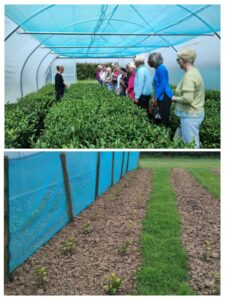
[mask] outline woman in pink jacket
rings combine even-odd
[[[133,100],[135,99],[134,90],[134,81],[136,70],[135,64],[132,62],[128,64],[127,68],[128,74],[129,72],[128,86],[126,91],[126,95],[130,97],[132,101]]]

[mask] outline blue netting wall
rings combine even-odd
[[[123,166],[122,175],[123,177],[126,173],[127,164],[128,156],[128,152],[125,152],[124,155],[124,159]]]
[[[115,184],[119,182],[121,173],[122,159],[122,152],[115,152],[114,155],[114,182]]]
[[[9,161],[9,203],[10,233],[10,272],[12,271],[36,251],[45,243],[68,222],[65,193],[59,153],[45,153],[34,155],[20,159],[14,159]]]
[[[112,152],[102,152],[101,155],[100,163],[100,167],[99,186],[99,195],[103,194],[111,185],[112,179]]]
[[[10,252],[10,262],[9,267],[11,272],[34,253],[69,222],[62,164],[60,156],[61,152],[42,152],[23,157],[10,159],[8,168],[9,176],[8,180],[9,184],[9,214],[10,224],[9,228],[10,240],[9,250]],[[75,217],[95,200],[96,190],[96,185],[98,152],[66,152],[65,156],[71,194],[73,211]],[[112,180],[112,152],[101,152],[100,157],[99,178],[98,195],[102,194],[111,186]],[[114,172],[113,176],[115,185],[120,179],[123,153],[124,153],[123,176],[126,172],[127,161],[128,157],[128,171],[132,171],[138,167],[139,153],[114,152]]]
[[[132,171],[136,169],[137,167],[138,169],[139,163],[139,155],[141,155],[137,152],[130,152],[129,163],[128,167],[128,171]]]
[[[91,204],[95,199],[96,180],[97,160],[97,156],[98,156],[97,152],[76,152],[74,153],[66,153],[68,173],[69,173],[70,185],[73,203],[72,202],[73,208],[73,212],[76,217],[82,210],[83,210]]]

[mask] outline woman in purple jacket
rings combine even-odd
[[[155,74],[153,79],[154,89],[154,96],[153,105],[159,107],[159,113],[161,118],[162,124],[166,127],[168,127],[169,123],[171,100],[173,93],[169,85],[169,79],[168,72],[166,68],[163,64],[163,59],[161,53],[157,52],[156,52],[149,54],[148,62],[149,66],[155,68]]]

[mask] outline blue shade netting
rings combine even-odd
[[[65,193],[60,158],[58,153],[45,153],[33,155],[22,159],[9,160],[9,193],[10,245],[10,272],[11,272],[37,250],[68,222]]]
[[[101,152],[100,161],[100,172],[99,181],[98,194],[101,195],[106,191],[108,190],[112,183],[112,152]]]
[[[121,174],[122,162],[122,154],[123,156],[122,152],[115,152],[114,155],[114,183],[118,183],[120,179]]]
[[[170,47],[174,45],[180,44],[191,39],[197,35],[220,32],[220,5],[87,5],[5,5],[5,14],[26,32],[34,32],[33,36],[44,45],[48,47],[58,54],[70,57],[90,57],[98,55],[102,57],[123,57],[149,51],[163,47]],[[82,35],[82,33],[100,33],[109,34],[104,36]],[[83,46],[86,48],[61,48],[61,46]],[[113,49],[115,45],[125,46],[118,53],[118,49]],[[107,46],[113,47],[109,49],[92,48],[94,46],[96,47]],[[66,35],[66,33],[80,33],[80,35]],[[149,34],[151,32],[152,36],[142,36],[139,34]],[[121,34],[136,34],[136,36],[127,36]],[[137,46],[139,48],[131,48]]]
[[[11,272],[39,249],[60,230],[69,222],[68,205],[65,188],[65,179],[63,173],[62,162],[61,157],[62,153],[58,152],[42,152],[25,156],[18,155],[19,158],[15,158],[15,152],[11,155],[8,151],[9,163],[9,231],[10,241],[9,245],[10,259],[9,267]],[[112,184],[118,183],[122,175],[137,168],[139,159],[139,153],[135,152],[102,152],[68,152],[64,153],[72,201],[73,216],[76,217],[95,200],[97,190],[98,154],[100,157],[98,195],[100,195],[107,191]]]
[[[67,152],[66,155],[67,165],[69,177],[71,192],[73,203],[72,202],[74,216],[76,216],[83,210],[91,204],[95,199],[96,184],[97,156],[98,156],[97,152],[79,152],[71,153]]]

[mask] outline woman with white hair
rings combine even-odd
[[[107,74],[105,79],[105,83],[108,90],[111,91],[113,90],[112,77],[112,71],[111,67],[107,67],[106,72],[107,70]]]
[[[180,119],[180,127],[177,131],[177,136],[181,138],[182,137],[185,143],[195,141],[195,148],[200,148],[199,130],[204,118],[204,114],[205,92],[204,83],[201,75],[199,71],[193,65],[195,61],[196,57],[196,52],[192,49],[183,49],[177,53],[177,61],[181,69],[185,71],[185,75],[177,86],[175,93],[175,96],[172,97],[172,101],[176,102],[176,114]]]
[[[140,55],[138,55],[134,58],[134,62],[136,67],[136,73],[134,83],[134,92],[135,96],[134,103],[135,103],[140,107],[144,109],[146,109],[148,115],[149,103],[151,95],[151,85],[150,72],[144,63],[144,56]]]
[[[130,97],[130,99],[134,100],[135,99],[134,90],[134,82],[136,70],[135,64],[132,62],[127,65],[127,69],[129,76],[128,81],[128,85],[126,91],[126,95]]]
[[[173,93],[170,87],[169,83],[169,79],[168,72],[166,68],[163,64],[163,58],[160,52],[154,52],[150,54],[148,59],[148,63],[150,67],[155,68],[155,72],[153,80],[154,88],[154,96],[153,103],[152,103],[154,107],[159,107],[159,116],[160,114],[162,124],[166,127],[168,127],[169,123],[170,110],[171,102],[171,98],[173,95]]]

